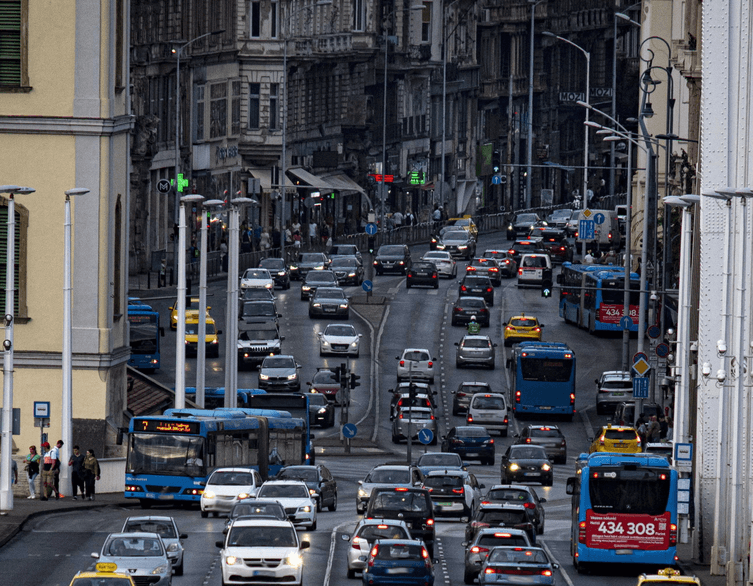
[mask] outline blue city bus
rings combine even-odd
[[[160,338],[165,335],[164,329],[159,324],[159,312],[155,311],[148,305],[134,305],[128,304],[127,309],[131,354],[127,364],[140,370],[152,372],[160,367]]]
[[[562,416],[571,421],[575,413],[575,394],[576,362],[574,353],[565,343],[537,342],[532,341],[515,344],[512,356],[507,365],[515,369],[512,408],[516,416],[531,414],[542,415]]]
[[[289,413],[257,412],[229,409],[206,410],[190,409],[169,409],[161,416],[134,417],[130,422],[127,451],[125,486],[125,498],[138,498],[145,509],[155,502],[171,502],[198,503],[209,475],[216,467],[245,466],[256,468],[265,480],[284,464],[300,464],[306,462],[308,420],[295,419]]]
[[[580,455],[577,476],[568,479],[566,491],[572,496],[572,519],[571,552],[575,568],[580,572],[587,571],[587,565],[592,563],[649,564],[661,567],[674,566],[677,561],[677,494],[678,472],[671,468],[666,458],[648,454],[594,453]]]
[[[572,323],[592,333],[604,331],[622,332],[623,328],[620,322],[624,312],[624,269],[618,267],[592,264],[584,265],[565,262],[557,279],[560,289],[559,314],[567,323]],[[636,273],[631,273],[629,281],[629,309],[631,320],[630,331],[638,332],[640,297],[640,276]]]

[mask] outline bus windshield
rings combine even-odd
[[[131,434],[126,468],[126,472],[134,475],[143,474],[153,474],[177,476],[205,476],[206,472],[203,455],[204,451],[204,439],[199,437],[164,434],[139,433]]]
[[[549,382],[566,382],[570,380],[572,371],[572,360],[560,360],[548,358],[521,358],[521,365],[523,380]]]
[[[128,317],[130,325],[130,344],[132,352],[138,354],[151,354],[157,352],[158,337],[159,336],[157,319],[156,315],[152,315],[130,314]]]
[[[624,279],[604,279],[601,283],[601,287],[602,303],[608,304],[621,305],[624,303]],[[629,305],[639,305],[640,301],[639,287],[639,283],[633,282],[630,285],[631,291],[629,295]]]
[[[593,511],[600,513],[617,513],[659,515],[664,513],[667,509],[670,493],[670,476],[665,472],[638,467],[632,470],[616,468],[599,468],[597,475],[589,477],[589,493]]]

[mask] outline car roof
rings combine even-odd
[[[425,475],[426,477],[445,476],[456,476],[460,477],[467,478],[470,473],[468,471],[449,468],[447,469],[438,469],[429,471]]]
[[[289,479],[291,480],[268,480],[263,483],[265,485],[305,485],[304,481],[295,480]]]
[[[498,502],[494,503],[480,503],[478,506],[480,510],[510,510],[523,511],[527,510],[524,504],[513,503],[509,502]]]
[[[491,340],[490,336],[486,335],[477,334],[471,335],[473,334],[468,334],[464,335],[463,340],[470,339],[475,339],[486,340],[491,342]]]
[[[410,465],[406,464],[402,465],[388,464],[381,464],[373,467],[371,471],[378,469],[391,469],[402,470],[408,468],[415,468],[415,466],[411,464]]]
[[[559,427],[556,425],[550,425],[532,424],[525,426],[530,429],[546,429],[544,430],[552,429],[556,430],[561,431]]]
[[[174,522],[174,518],[169,516],[130,516],[126,518],[126,522],[131,521],[159,521]]]
[[[490,388],[491,388],[491,384],[487,382],[483,381],[465,381],[460,384],[463,386],[486,386]]]
[[[233,527],[294,527],[290,521],[273,519],[242,518],[234,520]]]
[[[107,538],[108,540],[117,538],[132,539],[142,537],[146,538],[147,537],[152,538],[156,537],[162,539],[160,535],[156,533],[152,532],[117,532],[115,533],[110,533]]]
[[[523,536],[527,537],[528,535],[526,531],[522,529],[518,529],[510,527],[501,526],[499,527],[488,527],[479,529],[476,535],[475,540],[480,536],[499,533],[509,533],[510,535]]]
[[[425,352],[431,355],[431,353],[428,349],[424,348],[405,348],[402,353],[411,352]]]

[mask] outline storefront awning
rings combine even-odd
[[[352,179],[343,172],[338,171],[321,175],[321,179],[331,184],[334,189],[345,195],[357,193],[364,194],[365,190]]]
[[[271,170],[267,169],[251,169],[250,172],[253,177],[260,180],[261,188],[264,190],[268,190],[272,189]]]
[[[337,189],[331,182],[309,172],[299,167],[295,168],[291,168],[287,170],[290,174],[304,183],[309,187],[316,189],[327,190],[335,190]]]

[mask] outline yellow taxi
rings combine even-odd
[[[134,582],[130,576],[124,573],[117,572],[117,564],[101,562],[95,565],[96,572],[78,572],[71,581],[70,586],[135,586]]]
[[[521,314],[510,318],[504,325],[504,342],[507,347],[515,342],[526,341],[541,341],[543,324],[540,324],[537,318],[533,316],[526,316],[523,312]]]
[[[602,428],[590,446],[589,453],[600,452],[633,453],[639,453],[642,449],[640,438],[635,428],[623,426],[614,426],[610,424]]]
[[[684,576],[680,575],[680,571],[673,568],[666,568],[657,572],[657,574],[652,575],[642,574],[638,579],[637,586],[670,585],[676,584],[693,585],[701,586],[701,582],[696,576]]]
[[[471,215],[465,215],[459,218],[450,218],[447,223],[448,226],[461,226],[470,233],[473,238],[476,239],[478,238],[478,229],[476,225],[473,221]]]
[[[198,312],[194,312],[193,315],[187,316],[185,328],[185,349],[187,355],[196,355],[198,347],[198,329],[199,325]],[[217,330],[215,321],[207,313],[205,334],[206,356],[219,357],[219,335],[223,331]]]
[[[198,315],[199,304],[200,300],[197,298],[186,298],[186,319]],[[178,312],[178,302],[176,299],[171,307],[170,305],[170,329],[177,330]],[[207,311],[211,310],[211,306],[207,306]],[[208,312],[206,317],[209,317]]]

